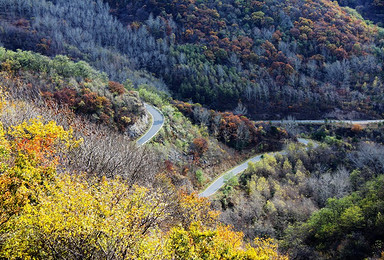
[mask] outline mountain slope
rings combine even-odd
[[[20,51],[15,52],[0,48],[0,83],[13,97],[26,100],[50,100],[64,106],[68,106],[72,110],[80,114],[88,116],[92,121],[108,125],[112,128],[118,129],[123,132],[131,129],[136,123],[145,129],[145,119],[146,115],[144,106],[137,93],[127,91],[124,85],[116,82],[109,81],[106,75],[102,74],[95,70],[86,63],[81,61],[76,63],[71,61],[66,56],[57,56],[53,59],[32,52]],[[137,131],[139,132],[144,130],[139,127]],[[131,132],[132,136],[139,133]]]
[[[336,3],[324,0],[304,1],[149,1],[142,1],[109,1],[115,14],[123,23],[133,26],[144,25],[155,30],[162,21],[174,21],[177,26],[168,27],[174,34],[178,45],[174,54],[181,64],[176,67],[176,72],[165,78],[171,88],[178,97],[191,98],[195,101],[225,109],[235,108],[240,98],[247,106],[250,114],[260,116],[264,114],[283,113],[304,117],[303,109],[311,106],[311,117],[318,116],[335,108],[341,108],[347,111],[359,107],[366,113],[373,110],[382,114],[382,90],[380,78],[380,53],[382,33],[380,28],[369,26],[356,16],[339,7]],[[373,101],[372,106],[366,107],[367,98]],[[375,88],[373,92],[368,88]]]
[[[257,119],[293,116],[298,118],[343,117],[380,117],[383,112],[383,90],[381,76],[383,33],[381,28],[367,24],[356,15],[328,0],[301,1],[297,0],[281,1],[194,1],[190,0],[174,1],[108,1],[110,8],[102,2],[86,0],[77,2],[61,1],[35,1],[31,4],[26,0],[5,0],[1,3],[1,19],[3,28],[0,40],[6,47],[30,49],[48,54],[67,54],[74,59],[84,59],[110,75],[112,79],[122,82],[128,77],[136,85],[145,81],[164,90],[166,85],[177,98],[198,102],[219,110],[234,109],[240,100],[247,107],[249,115]]]

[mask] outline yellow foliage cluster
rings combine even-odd
[[[74,139],[72,130],[67,130],[53,122],[44,123],[39,118],[10,127],[4,128],[0,121],[0,258],[14,259],[195,259],[285,259],[278,254],[275,243],[270,240],[256,240],[252,246],[243,242],[243,233],[233,231],[230,227],[218,224],[218,212],[211,211],[209,201],[194,194],[175,193],[173,201],[165,191],[136,186],[130,186],[121,179],[93,179],[82,176],[66,174],[57,174],[57,166],[68,151],[78,146],[81,141]],[[7,102],[0,98],[0,104]]]
[[[191,212],[197,220],[187,227],[180,223],[175,225],[167,232],[163,231],[169,216],[168,206],[162,194],[146,188],[136,186],[129,188],[122,180],[91,180],[76,176],[64,176],[57,177],[56,183],[48,185],[49,196],[45,195],[41,197],[38,205],[25,204],[21,214],[8,223],[6,228],[12,230],[1,250],[0,257],[28,259],[32,256],[49,259],[56,255],[66,259],[109,259],[112,255],[114,259],[287,259],[278,254],[276,244],[271,240],[255,239],[254,246],[244,244],[242,232],[235,232],[228,226],[217,224],[213,227],[209,227],[196,215]],[[197,200],[197,196],[181,194],[179,206],[189,210],[191,204],[202,203],[202,209],[206,201]]]
[[[254,241],[254,247],[248,244],[244,245],[242,232],[233,232],[228,226],[220,225],[215,230],[207,229],[202,223],[194,222],[188,230],[178,227],[173,228],[169,235],[167,246],[169,259],[205,259],[209,260],[222,259],[238,259],[245,260],[249,259],[264,260],[271,259],[284,260],[289,258],[278,254],[276,243],[271,239],[266,239],[256,238]]]
[[[219,214],[219,212],[214,211],[210,209],[210,203],[207,199],[200,197],[196,194],[188,194],[182,193],[180,197],[179,204],[179,211],[180,217],[184,226],[188,226],[195,222],[203,222],[207,226],[213,226],[217,221]]]
[[[32,255],[38,253],[44,258],[51,258],[51,251],[67,259],[75,259],[76,255],[86,259],[93,255],[93,259],[108,259],[108,256],[113,256],[117,259],[138,259],[145,255],[150,259],[157,256],[156,247],[153,243],[161,245],[159,230],[156,225],[167,217],[166,205],[162,201],[160,197],[152,193],[148,189],[136,186],[130,189],[120,180],[101,181],[96,183],[90,183],[79,177],[60,176],[54,185],[49,186],[49,196],[43,196],[37,206],[27,204],[23,210],[23,214],[18,217],[10,224],[15,231],[9,238],[3,248],[2,256],[9,258],[27,258]],[[75,244],[77,248],[72,248]],[[35,251],[39,248],[39,252]]]
[[[61,156],[62,147],[66,149],[76,146],[79,142],[74,140],[71,131],[66,131],[54,122],[44,124],[38,119],[27,122],[21,124],[5,130],[0,121],[0,169],[1,173],[0,178],[0,227],[10,219],[14,214],[18,214],[24,206],[29,203],[35,204],[38,199],[38,195],[49,181],[50,183],[55,176],[56,168],[59,156]]]

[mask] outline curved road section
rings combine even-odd
[[[253,157],[245,162],[234,168],[225,173],[217,179],[203,192],[198,195],[201,197],[208,197],[216,193],[220,188],[224,186],[226,180],[241,173],[247,169],[248,167],[249,162],[255,163],[256,162],[260,161],[264,155],[272,155],[278,153],[285,154],[285,150],[280,152],[276,152],[266,153]],[[311,141],[306,139],[298,138],[299,142],[305,145],[308,145]],[[314,147],[318,146],[316,145],[318,144],[314,143]]]
[[[224,186],[226,180],[230,179],[234,176],[239,174],[244,171],[248,168],[248,163],[251,162],[255,163],[256,162],[260,161],[263,155],[259,155],[250,159],[229,171],[225,173],[217,179],[203,192],[198,195],[201,197],[208,197],[216,193],[220,188]],[[267,153],[270,154],[274,154],[272,153]]]
[[[154,107],[148,104],[144,103],[145,107],[149,113],[152,117],[152,124],[149,130],[139,139],[135,142],[139,145],[143,145],[151,140],[160,130],[164,124],[164,117],[160,111]]]
[[[263,155],[261,154],[250,159],[222,175],[211,184],[207,189],[198,195],[201,197],[208,197],[216,193],[220,188],[224,186],[226,180],[241,173],[247,169],[249,162],[256,162],[260,161]],[[383,119],[379,120],[272,120],[267,122],[284,124],[288,123],[309,124],[319,124],[330,123],[335,124],[340,123],[365,125],[375,123],[384,123]],[[307,146],[311,141],[306,139],[298,138],[299,142]],[[286,152],[282,151],[278,153],[284,154]],[[319,144],[314,143],[315,148]],[[266,153],[264,155],[269,154],[276,154],[274,153]]]

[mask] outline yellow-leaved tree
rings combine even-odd
[[[53,121],[43,125],[42,120],[36,119],[12,127],[5,130],[0,121],[0,210],[0,227],[7,222],[12,215],[17,214],[26,203],[36,204],[38,201],[38,195],[44,188],[46,184],[52,182],[56,174],[55,170],[63,151],[75,146],[79,143],[73,139],[71,130],[67,131]]]
[[[218,219],[219,213],[211,210],[209,201],[205,198],[198,197],[198,194],[187,194],[181,193],[178,206],[178,212],[180,216],[180,222],[170,229],[166,238],[166,259],[245,259],[256,259],[260,260],[275,259],[287,259],[287,257],[279,254],[277,244],[271,239],[264,239],[256,238],[252,245],[244,242],[242,232],[234,232],[231,227],[219,223]]]
[[[163,198],[145,188],[135,186],[130,189],[121,180],[104,180],[97,182],[90,182],[78,176],[63,176],[58,179],[56,184],[49,187],[50,194],[41,198],[38,206],[27,204],[23,210],[23,214],[13,220],[11,224],[14,232],[8,239],[3,249],[2,256],[11,257],[27,258],[32,255],[41,258],[88,259],[161,259],[162,237],[159,225],[167,216],[166,205]]]
[[[210,229],[206,227],[201,223],[196,222],[191,225],[189,229],[185,229],[181,227],[176,227],[172,229],[169,235],[167,246],[167,252],[170,259],[205,259],[209,260],[222,259],[240,259],[244,260],[248,259],[263,260],[273,259],[280,260],[287,260],[287,257],[279,254],[278,252],[276,243],[271,239],[264,239],[256,238],[253,245],[243,243],[243,233],[232,231],[230,227],[221,225],[214,229]]]
[[[38,205],[25,204],[22,214],[15,216],[7,223],[7,227],[13,231],[8,235],[0,253],[0,257],[26,259],[32,257],[47,259],[61,258],[66,259],[287,259],[278,254],[277,247],[273,241],[257,239],[253,246],[244,242],[242,232],[235,232],[228,226],[213,222],[217,215],[215,212],[208,213],[210,225],[205,225],[206,217],[201,215],[209,205],[206,199],[199,198],[195,195],[188,195],[181,193],[178,206],[187,210],[193,208],[196,212],[190,211],[190,216],[183,215],[176,224],[168,222],[170,218],[169,203],[162,192],[136,186],[130,187],[121,180],[92,180],[79,176],[68,176],[64,175],[57,177],[55,184],[48,185],[49,195],[41,196]],[[186,227],[185,217],[196,220]]]
[[[0,121],[0,258],[11,259],[286,259],[278,253],[276,244],[271,240],[256,239],[252,245],[244,242],[242,233],[233,231],[231,227],[220,224],[218,220],[219,213],[211,210],[209,201],[194,194],[177,192],[167,179],[160,181],[155,188],[132,186],[122,179],[100,179],[67,173],[58,173],[58,167],[68,151],[78,146],[81,142],[74,139],[72,130],[66,130],[55,122],[44,123],[40,118],[12,126],[4,127]],[[8,101],[0,97],[0,114]]]

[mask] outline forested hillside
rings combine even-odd
[[[260,162],[250,165],[244,174],[238,178],[227,182],[226,186],[214,201],[214,208],[222,210],[221,221],[227,224],[232,224],[249,239],[259,236],[272,237],[279,240],[282,251],[288,253],[291,259],[363,259],[367,257],[379,258],[383,256],[383,199],[382,195],[384,162],[384,149],[382,135],[384,126],[363,129],[357,126],[350,128],[343,128],[330,126],[321,126],[312,136],[323,143],[319,145],[306,147],[289,144],[285,153],[272,156],[266,156]]]
[[[235,232],[231,226],[224,225],[218,220],[219,212],[213,211],[208,200],[197,196],[193,191],[216,175],[215,167],[229,167],[242,157],[209,135],[207,130],[192,123],[167,102],[168,96],[148,90],[145,85],[140,85],[139,91],[134,91],[129,80],[125,85],[112,81],[82,61],[72,62],[65,56],[57,56],[52,59],[42,55],[25,51],[15,52],[0,48],[0,231],[0,259],[53,259],[57,258],[72,259],[208,259],[287,259],[278,250],[277,242],[271,239],[258,238],[253,241],[244,241],[242,232]],[[167,127],[152,144],[140,147],[133,142],[134,127],[146,118],[141,99],[156,104],[164,113]],[[201,151],[198,147],[200,142],[206,144]],[[203,166],[201,159],[212,164]],[[188,134],[181,131],[188,127]]]
[[[293,116],[298,118],[311,117],[379,117],[383,112],[383,90],[381,76],[383,33],[381,28],[365,23],[353,9],[344,9],[329,0],[304,1],[165,1],[107,1],[109,6],[101,1],[55,1],[3,0],[0,4],[2,26],[1,41],[5,47],[13,49],[20,48],[34,50],[48,55],[66,54],[75,59],[81,58],[109,74],[112,80],[123,82],[128,78],[134,83],[150,82],[158,88],[164,89],[169,88],[175,97],[201,103],[209,107],[221,110],[236,108],[240,100],[247,109],[248,114],[257,119]],[[143,69],[148,72],[137,72]]]
[[[384,23],[384,5],[383,1],[377,0],[338,0],[338,3],[342,6],[346,6],[350,7],[354,9],[362,15],[365,19],[370,20],[376,23],[382,27]]]
[[[304,259],[384,259],[384,52],[383,3],[377,0],[106,0],[0,0],[0,259]],[[369,125],[328,119],[383,119]],[[161,128],[142,146],[137,140],[153,129],[154,124]],[[218,179],[221,185],[210,198],[202,198]],[[231,169],[244,169],[250,160],[248,168],[236,177]],[[152,115],[153,105],[161,114],[161,120]],[[295,119],[313,119],[301,126]],[[313,124],[314,119],[327,119],[321,124]]]
[[[93,121],[105,124],[122,131],[130,131],[133,136],[140,134],[131,129],[136,123],[141,124],[145,113],[143,105],[137,93],[127,90],[125,86],[117,82],[109,81],[107,76],[98,72],[86,63],[82,61],[75,63],[65,56],[57,56],[53,59],[35,53],[22,51],[13,52],[0,47],[0,61],[1,65],[0,70],[1,75],[0,82],[1,86],[5,87],[8,92],[12,92],[12,96],[19,99],[30,100],[39,100],[50,101],[68,107],[79,114],[87,116]],[[145,124],[140,128],[146,128]]]
[[[62,158],[78,148],[82,141],[74,139],[71,129],[65,130],[53,121],[45,122],[36,119],[17,125],[1,126],[0,131],[1,164],[0,191],[1,212],[0,217],[0,257],[7,259],[43,258],[48,259],[60,258],[71,259],[185,259],[208,257],[215,259],[223,258],[254,259],[266,258],[286,259],[277,253],[276,246],[272,240],[255,239],[253,248],[243,242],[241,233],[232,231],[230,227],[217,223],[217,214],[209,209],[209,202],[196,196],[176,192],[169,184],[160,177],[144,186],[130,185],[121,179],[100,179],[74,175],[70,172],[58,173],[64,170]],[[10,117],[1,110],[0,116]],[[2,107],[8,107],[3,98]]]

